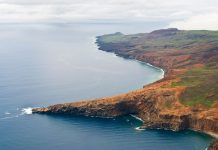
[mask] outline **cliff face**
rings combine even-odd
[[[32,111],[36,113],[66,114],[105,117],[115,117],[125,115],[133,114],[141,118],[144,122],[143,128],[155,128],[168,129],[177,131],[179,130],[190,129],[218,134],[218,79],[217,75],[218,71],[218,32],[200,31],[182,31],[175,29],[169,29],[167,30],[159,30],[144,34],[128,35],[124,35],[120,33],[102,36],[97,38],[97,42],[101,50],[115,53],[120,56],[127,58],[131,58],[150,63],[155,66],[163,68],[166,71],[165,78],[152,84],[144,86],[143,88],[129,93],[110,97],[100,98],[100,99],[53,105],[46,108],[37,108]]]
[[[218,150],[218,140],[216,140],[212,142],[207,150]]]
[[[158,90],[156,86],[148,86],[143,89],[139,90],[126,94],[111,97],[88,101],[84,101],[72,103],[59,104],[43,108],[34,109],[33,111],[38,113],[57,114],[62,114],[81,115],[85,116],[106,117],[115,117],[125,115],[133,114],[141,118],[144,122],[143,128],[154,128],[168,129],[176,131],[188,129],[191,129],[206,132],[212,132],[218,134],[218,125],[217,118],[213,118],[201,116],[204,112],[206,116],[217,115],[217,110],[201,110],[200,115],[198,112],[194,112],[188,107],[184,106],[178,102],[176,96],[178,91],[165,89],[163,90]]]

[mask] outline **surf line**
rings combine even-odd
[[[34,108],[30,107],[26,107],[28,108],[23,108],[21,109],[21,113],[15,114],[13,115],[12,113],[12,116],[10,112],[5,112],[4,114],[8,116],[0,118],[0,120],[2,120],[16,118],[23,115],[31,115],[32,113],[32,109]],[[19,110],[18,108],[17,110]]]

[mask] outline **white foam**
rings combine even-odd
[[[28,107],[26,108],[24,108],[20,111],[22,111],[22,114],[27,114],[28,115],[32,114],[32,109],[34,108]]]
[[[146,63],[146,65],[156,68],[156,67],[150,64],[151,63]]]
[[[140,127],[136,127],[135,130],[141,131],[146,130]]]
[[[131,114],[130,116],[131,116],[138,120],[142,122],[144,122],[142,119],[136,116]]]
[[[11,119],[11,118],[15,118],[19,117],[19,115],[15,115],[15,116],[6,117],[0,118],[0,120]]]
[[[0,118],[0,120],[11,119],[12,118],[16,118],[20,116],[28,114],[27,115],[33,114],[32,113],[32,109],[34,108],[29,107],[21,109],[21,113],[17,114],[13,114],[12,112],[12,114],[9,112],[5,112],[5,115],[8,115],[6,117]],[[18,107],[17,110],[20,110]]]
[[[150,64],[151,63],[146,63],[146,65],[150,66],[157,69],[161,70],[162,73],[161,73],[160,77],[161,79],[164,78],[165,72],[162,68],[158,67],[155,66]]]
[[[10,115],[12,113],[6,112],[5,111],[5,115]]]

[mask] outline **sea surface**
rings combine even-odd
[[[47,106],[52,104],[76,101],[83,99],[93,99],[98,97],[107,96],[123,93],[140,88],[144,85],[151,83],[163,77],[163,71],[137,61],[124,59],[111,53],[100,51],[95,43],[95,37],[104,34],[120,31],[126,34],[130,33],[147,32],[159,27],[157,25],[153,26],[142,24],[99,24],[73,23],[75,24],[1,24],[0,27],[0,150],[66,150],[70,149],[75,150],[162,150],[205,150],[212,138],[207,135],[190,131],[178,132],[159,130],[137,130],[141,122],[129,116],[113,119],[92,118],[84,117],[60,116],[31,114],[31,108],[36,107]]]

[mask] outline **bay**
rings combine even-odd
[[[133,33],[146,32],[158,27],[158,25],[152,27],[141,24],[78,24],[4,24],[0,25],[0,134],[0,149],[6,150],[47,149],[69,149],[82,150],[86,149],[101,150],[128,150],[132,149],[145,150],[160,150],[164,149],[171,150],[204,150],[212,139],[210,136],[190,131],[177,132],[158,130],[149,130],[139,131],[135,129],[142,124],[130,117],[125,117],[113,119],[109,119],[63,116],[55,116],[32,114],[28,115],[24,109],[28,108],[46,106],[53,104],[76,101],[83,99],[91,99],[123,93],[140,88],[144,85],[159,80],[164,76],[161,70],[136,61],[122,58],[110,53],[100,51],[95,43],[95,37],[104,34],[120,31],[126,34]]]

